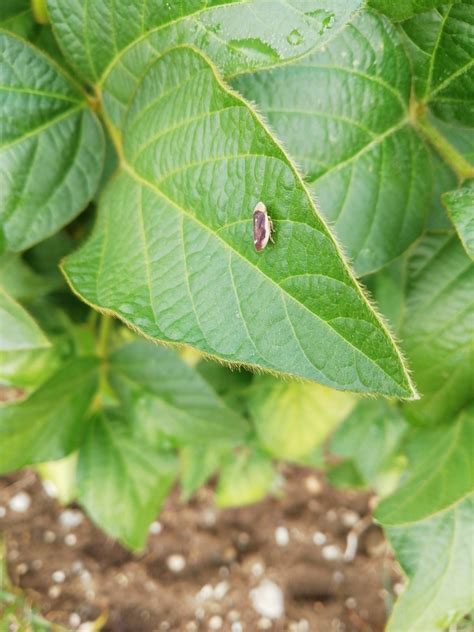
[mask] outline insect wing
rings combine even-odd
[[[263,250],[266,246],[269,240],[270,236],[270,228],[269,219],[267,213],[259,209],[254,211],[253,216],[253,232],[254,244],[257,251]]]

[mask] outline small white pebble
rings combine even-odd
[[[327,540],[326,535],[323,533],[318,531],[314,533],[313,538],[313,543],[318,546],[321,546],[325,544]]]
[[[278,619],[284,614],[284,604],[283,593],[279,586],[270,580],[264,579],[258,586],[250,591],[250,597],[253,607],[257,613],[264,617],[271,619]]]
[[[186,629],[185,627],[186,632],[197,632],[198,630],[198,626],[196,622],[192,621],[191,621],[186,624]]]
[[[348,597],[345,601],[345,606],[350,609],[355,609],[357,605],[357,602],[355,598],[353,597]]]
[[[342,552],[337,545],[325,545],[322,550],[322,557],[328,561],[337,560],[342,557]]]
[[[52,531],[48,530],[44,532],[43,537],[44,541],[47,543],[53,543],[56,539],[56,534]]]
[[[165,632],[167,632],[171,627],[169,622],[167,621],[163,621],[160,623],[160,627],[159,629]]]
[[[205,611],[203,607],[198,607],[197,609],[196,607],[194,614],[197,619],[201,620],[203,619],[205,615]]]
[[[51,586],[48,591],[48,595],[52,598],[54,599],[59,597],[61,593],[61,588],[58,586]]]
[[[263,575],[265,568],[262,562],[256,562],[252,564],[251,569],[251,574],[255,577],[259,577]]]
[[[177,573],[181,572],[185,567],[187,563],[183,555],[177,554],[173,554],[167,557],[166,563],[170,571]]]
[[[20,554],[19,555],[19,551],[15,549],[12,549],[12,550],[8,552],[8,556],[7,556],[9,561],[14,561],[18,559]]]
[[[272,622],[269,618],[265,617],[263,617],[258,620],[257,625],[258,629],[265,630],[269,630],[272,626]]]
[[[231,624],[231,632],[243,632],[243,627],[241,622],[240,621],[236,621]]]
[[[59,521],[61,525],[66,528],[74,528],[78,526],[82,523],[84,517],[82,513],[78,510],[64,510],[59,517]]]
[[[205,601],[212,598],[214,593],[213,586],[209,584],[205,584],[207,585],[202,586],[197,595],[198,600],[203,601]]]
[[[78,629],[78,632],[95,632],[96,628],[96,626],[95,622],[84,622],[86,623],[82,623]]]
[[[0,505],[0,518],[1,518],[5,517],[6,513],[6,508],[4,506]]]
[[[202,523],[206,526],[210,527],[215,525],[217,520],[216,512],[211,508],[205,508],[201,513],[201,517]]]
[[[28,565],[25,563],[20,563],[16,568],[18,575],[23,575],[27,573],[28,571]]]
[[[287,546],[289,543],[290,538],[289,536],[289,532],[287,528],[283,526],[282,526],[275,528],[275,540],[278,546]]]
[[[31,565],[33,570],[36,570],[34,571],[40,570],[43,566],[43,561],[40,559],[36,559],[35,561],[34,559]]]
[[[219,630],[221,629],[223,624],[223,620],[221,616],[217,615],[215,615],[210,618],[208,626],[210,630]]]
[[[344,580],[344,574],[340,571],[336,571],[333,575],[333,579],[336,584],[339,584],[343,582]]]
[[[341,515],[341,521],[344,526],[349,528],[354,526],[360,519],[360,518],[359,514],[354,511],[350,510],[345,510]]]
[[[119,585],[123,586],[127,586],[129,583],[129,578],[123,573],[118,573],[115,577],[116,580]]]
[[[226,581],[222,581],[217,584],[214,589],[213,594],[214,598],[218,600],[222,599],[227,593],[229,590],[230,586],[228,582]]]
[[[77,537],[76,535],[72,533],[69,533],[65,536],[64,541],[67,546],[75,546],[77,542]]]
[[[239,611],[233,609],[228,612],[227,617],[231,622],[236,622],[240,620],[240,615]]]
[[[76,613],[74,612],[70,614],[69,621],[69,625],[73,628],[77,628],[81,623],[81,617]]]
[[[162,532],[162,525],[159,521],[155,521],[150,524],[149,529],[149,533],[155,535],[156,535]]]
[[[398,596],[400,596],[403,592],[405,587],[403,583],[397,582],[399,583],[394,584],[393,589],[394,593]]]
[[[23,491],[16,494],[12,497],[8,503],[11,510],[18,513],[22,513],[27,512],[31,504],[31,498],[29,494]]]
[[[309,622],[305,619],[300,619],[297,624],[297,632],[309,632],[310,628],[309,626]]]
[[[53,481],[46,479],[42,481],[42,486],[45,492],[49,497],[53,498],[57,498],[59,494],[58,495],[58,490],[56,485]]]
[[[73,571],[77,573],[79,573],[83,568],[83,563],[79,560],[77,560],[73,562],[72,567]]]
[[[309,493],[314,495],[319,494],[322,490],[322,486],[319,480],[314,476],[308,476],[305,480],[305,484],[306,488]]]
[[[58,570],[53,572],[51,577],[55,583],[62,583],[66,580],[66,575],[64,571],[62,570]]]

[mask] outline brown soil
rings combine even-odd
[[[254,632],[262,629],[293,632],[374,632],[383,630],[395,585],[400,580],[380,530],[370,522],[368,494],[337,491],[327,486],[322,478],[303,468],[285,468],[282,472],[286,480],[283,498],[270,498],[250,507],[220,511],[213,507],[211,489],[202,489],[189,504],[180,504],[177,492],[173,494],[159,517],[160,523],[150,535],[144,554],[134,555],[106,537],[84,515],[81,524],[73,528],[64,526],[64,509],[46,493],[36,475],[30,472],[0,479],[0,528],[6,540],[8,568],[13,583],[25,590],[46,618],[72,629],[105,613],[107,620],[103,629],[112,632],[192,631],[211,630]],[[255,611],[248,593],[264,579],[273,580],[284,592],[285,615],[273,622]],[[14,512],[9,506],[9,500],[21,490],[27,492],[33,501],[25,513]],[[358,532],[357,551],[353,560],[327,559],[345,552],[350,530]],[[182,570],[173,572],[169,569],[170,555],[184,556],[186,563]],[[277,545],[275,537],[276,527],[287,527],[289,543]],[[322,534],[326,535],[326,544],[321,544]]]

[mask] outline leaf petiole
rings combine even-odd
[[[474,177],[474,168],[440,132],[428,121],[426,117],[420,117],[415,124],[429,142],[457,175],[459,181],[461,182],[468,178]]]

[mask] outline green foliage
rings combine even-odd
[[[368,305],[343,262],[327,228],[317,216],[312,202],[290,161],[248,105],[226,89],[208,62],[193,49],[181,46],[164,54],[147,69],[136,88],[120,129],[122,163],[101,201],[99,223],[84,247],[65,260],[64,271],[74,290],[92,305],[110,310],[145,334],[161,341],[187,343],[210,355],[233,362],[301,376],[338,388],[412,397],[412,387],[390,337]],[[258,255],[250,238],[251,210],[260,197],[265,198],[278,234],[278,247]],[[199,139],[188,148],[182,141],[188,136]],[[184,151],[169,152],[169,147],[183,147]]]
[[[90,420],[86,436],[79,454],[78,469],[78,498],[92,518],[109,533],[130,547],[140,549],[144,545],[149,525],[154,518],[162,502],[167,495],[175,477],[176,461],[174,457],[165,451],[161,452],[142,441],[138,441],[129,422],[112,411],[104,410]]]
[[[474,181],[470,181],[468,186],[464,186],[456,190],[447,192],[442,195],[442,201],[456,229],[465,250],[471,259],[474,259]]]
[[[0,407],[0,472],[6,472],[29,464],[61,458],[75,449],[80,443],[84,428],[84,418],[97,387],[97,360],[93,358],[78,358],[62,367],[27,399],[9,406]]]
[[[447,3],[443,0],[369,0],[368,4],[372,7],[396,21],[401,21],[412,17],[416,14],[423,13]]]
[[[0,352],[8,352],[29,349],[34,349],[43,348],[49,346],[49,342],[44,334],[36,323],[21,305],[0,288],[0,319],[2,323],[2,330],[0,334]]]
[[[0,159],[2,163],[0,182],[0,219],[6,248],[12,251],[20,251],[56,232],[75,217],[90,200],[97,185],[102,166],[103,154],[103,135],[96,115],[87,107],[86,94],[47,57],[23,40],[5,32],[0,32],[0,60],[2,71],[2,130],[0,140]]]
[[[69,482],[64,499],[74,494],[101,528],[131,548],[143,549],[149,526],[175,480],[186,500],[211,477],[217,477],[215,500],[222,507],[252,503],[278,488],[276,461],[281,459],[320,467],[329,446],[328,478],[336,485],[373,488],[381,497],[376,513],[409,580],[387,627],[393,632],[442,630],[473,608],[469,579],[472,508],[473,223],[474,133],[474,9],[471,2],[358,0],[274,1],[270,12],[259,0],[91,2],[87,0],[7,0],[0,7],[0,383],[18,388],[21,399],[0,405],[0,473],[36,463],[47,477],[66,462]],[[258,201],[264,201],[274,224],[274,242],[257,254],[252,243],[252,211]],[[381,396],[358,400],[353,391]],[[395,342],[379,310],[401,341]]]
[[[401,332],[418,388],[424,396],[417,402],[413,402],[405,406],[407,417],[421,424],[433,424],[441,422],[453,422],[459,412],[472,398],[472,369],[474,357],[474,349],[472,337],[472,326],[474,315],[474,298],[472,290],[474,279],[474,265],[467,256],[457,236],[451,233],[428,233],[419,244],[411,257],[408,274],[408,284],[403,326]]]
[[[137,403],[148,410],[160,432],[186,443],[209,440],[218,437],[224,439],[242,439],[248,431],[246,420],[229,409],[208,384],[196,371],[189,367],[172,351],[145,341],[136,341],[121,348],[111,355],[109,367],[109,377],[111,384],[125,404],[130,407]]]
[[[474,465],[472,440],[474,436],[474,404],[460,414],[459,419],[449,425],[441,425],[433,429],[418,429],[411,438],[411,444],[406,448],[410,455],[412,462],[407,476],[396,491],[380,503],[374,516],[384,524],[399,524],[407,522],[414,522],[428,518],[451,506],[464,497],[474,492]]]
[[[396,605],[388,626],[388,632],[429,632],[446,629],[471,610],[474,598],[472,570],[474,564],[472,543],[474,538],[474,497],[471,496],[438,515],[408,526],[391,527],[387,530],[387,534],[399,561],[410,581],[407,588]]]
[[[350,460],[364,482],[380,492],[386,491],[387,477],[393,471],[395,458],[400,452],[401,443],[407,430],[407,424],[400,412],[396,407],[383,401],[375,401],[367,400],[359,402],[355,408],[338,427],[331,440],[330,449],[333,454]]]
[[[269,493],[276,482],[275,473],[270,459],[262,451],[249,449],[233,455],[225,461],[221,470],[215,498],[217,505],[221,507],[229,507],[250,504],[259,500]]]
[[[287,383],[268,376],[261,376],[254,381],[254,387],[249,397],[249,406],[260,442],[272,456],[279,459],[298,460],[313,451],[315,447],[321,444],[338,422],[346,416],[354,404],[354,397],[345,393],[334,392],[322,386],[302,383]]]

